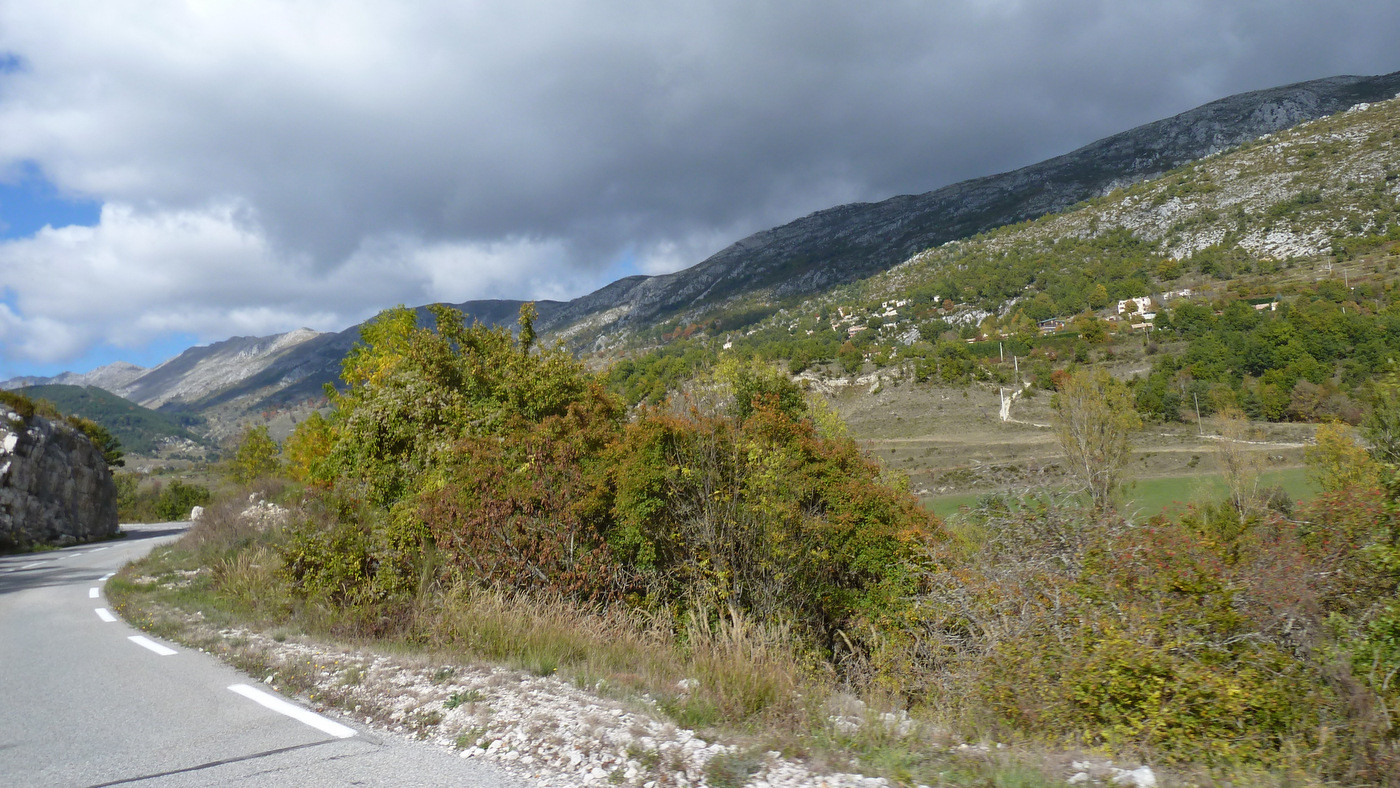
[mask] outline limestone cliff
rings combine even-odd
[[[83,433],[72,426],[35,415],[28,418],[0,404],[0,548],[28,547],[42,544],[65,545],[112,536],[118,531],[116,488],[102,454]]]

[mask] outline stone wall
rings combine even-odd
[[[65,545],[111,536],[118,532],[116,489],[103,455],[84,434],[70,425],[37,416],[28,419],[0,404],[0,550],[39,544]]]

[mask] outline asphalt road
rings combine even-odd
[[[516,788],[527,785],[479,761],[460,759],[438,748],[377,734],[346,719],[332,719],[300,707],[208,655],[149,638],[109,614],[101,582],[123,564],[182,532],[185,524],[126,526],[127,539],[42,553],[0,557],[0,786],[138,786],[145,788],[184,786],[477,786]]]

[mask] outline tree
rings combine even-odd
[[[864,357],[861,351],[848,339],[838,350],[838,359],[841,364],[847,373],[853,375],[859,372],[864,362]]]
[[[1130,433],[1141,427],[1141,421],[1135,410],[1132,393],[1126,385],[1114,379],[1103,369],[1080,369],[1066,378],[1054,401],[1056,435],[1070,472],[1082,483],[1091,496],[1095,507],[1101,510],[1110,506],[1123,469],[1131,453]]]
[[[1089,298],[1089,305],[1095,309],[1101,309],[1107,306],[1109,302],[1109,295],[1105,286],[1100,282],[1091,290]]]
[[[1336,492],[1352,486],[1377,486],[1379,479],[1379,466],[1365,449],[1356,442],[1349,427],[1335,422],[1318,425],[1315,436],[1315,444],[1306,448],[1304,453],[1309,475],[1325,493]]]
[[[1261,468],[1259,455],[1249,449],[1249,442],[1256,437],[1251,431],[1248,420],[1241,410],[1228,406],[1219,412],[1213,419],[1218,436],[1216,451],[1217,461],[1229,491],[1230,503],[1242,524],[1259,509],[1261,499],[1259,487]]]
[[[246,429],[240,439],[231,464],[231,474],[238,483],[245,484],[276,473],[280,467],[278,443],[270,436],[268,429],[265,425]]]
[[[519,330],[518,343],[522,353],[528,353],[537,338],[534,323],[538,316],[536,305],[532,302],[522,304],[519,311],[518,320]]]
[[[125,466],[124,453],[119,440],[100,424],[84,418],[74,416],[68,419],[90,439],[96,449],[101,452],[105,461],[109,468]]]
[[[284,443],[284,452],[287,460],[289,473],[294,480],[305,483],[312,481],[317,463],[321,462],[330,453],[333,437],[330,425],[318,411],[314,411],[302,421]]]
[[[1099,319],[1091,313],[1083,313],[1075,318],[1073,325],[1084,340],[1092,344],[1099,344],[1107,341],[1109,337],[1105,322]]]

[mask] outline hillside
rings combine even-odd
[[[986,333],[1038,335],[1037,324],[1053,319],[1068,320],[1082,313],[1115,318],[1117,301],[1145,296],[1156,309],[1184,290],[1201,297],[1263,298],[1310,288],[1320,280],[1338,279],[1353,297],[1378,297],[1395,277],[1393,257],[1400,214],[1400,100],[1390,100],[1311,122],[1169,172],[1157,180],[1133,185],[1068,211],[921,251],[892,270],[802,301],[751,300],[706,314],[687,335],[701,344],[723,342],[806,364],[834,360],[847,340],[881,368],[938,339],[974,339]],[[683,324],[672,321],[655,340],[674,344]],[[732,319],[734,312],[777,315],[747,322]]]
[[[50,401],[64,414],[80,416],[102,425],[119,440],[125,453],[152,457],[173,443],[200,443],[195,431],[201,426],[197,420],[179,418],[143,407],[95,386],[80,386],[57,384],[22,387],[18,392],[32,399],[40,399]]]
[[[1308,120],[1330,115],[1359,103],[1393,98],[1400,90],[1399,72],[1375,77],[1336,77],[1236,95],[1101,140],[1069,153],[1015,171],[965,181],[927,193],[831,208],[743,239],[690,269],[662,276],[628,278],[565,305],[545,327],[557,329],[579,347],[601,347],[613,342],[605,334],[641,328],[672,315],[704,312],[733,299],[760,296],[779,301],[814,293],[888,269],[930,246],[1058,211],[1121,186],[1157,176],[1175,167]]]

